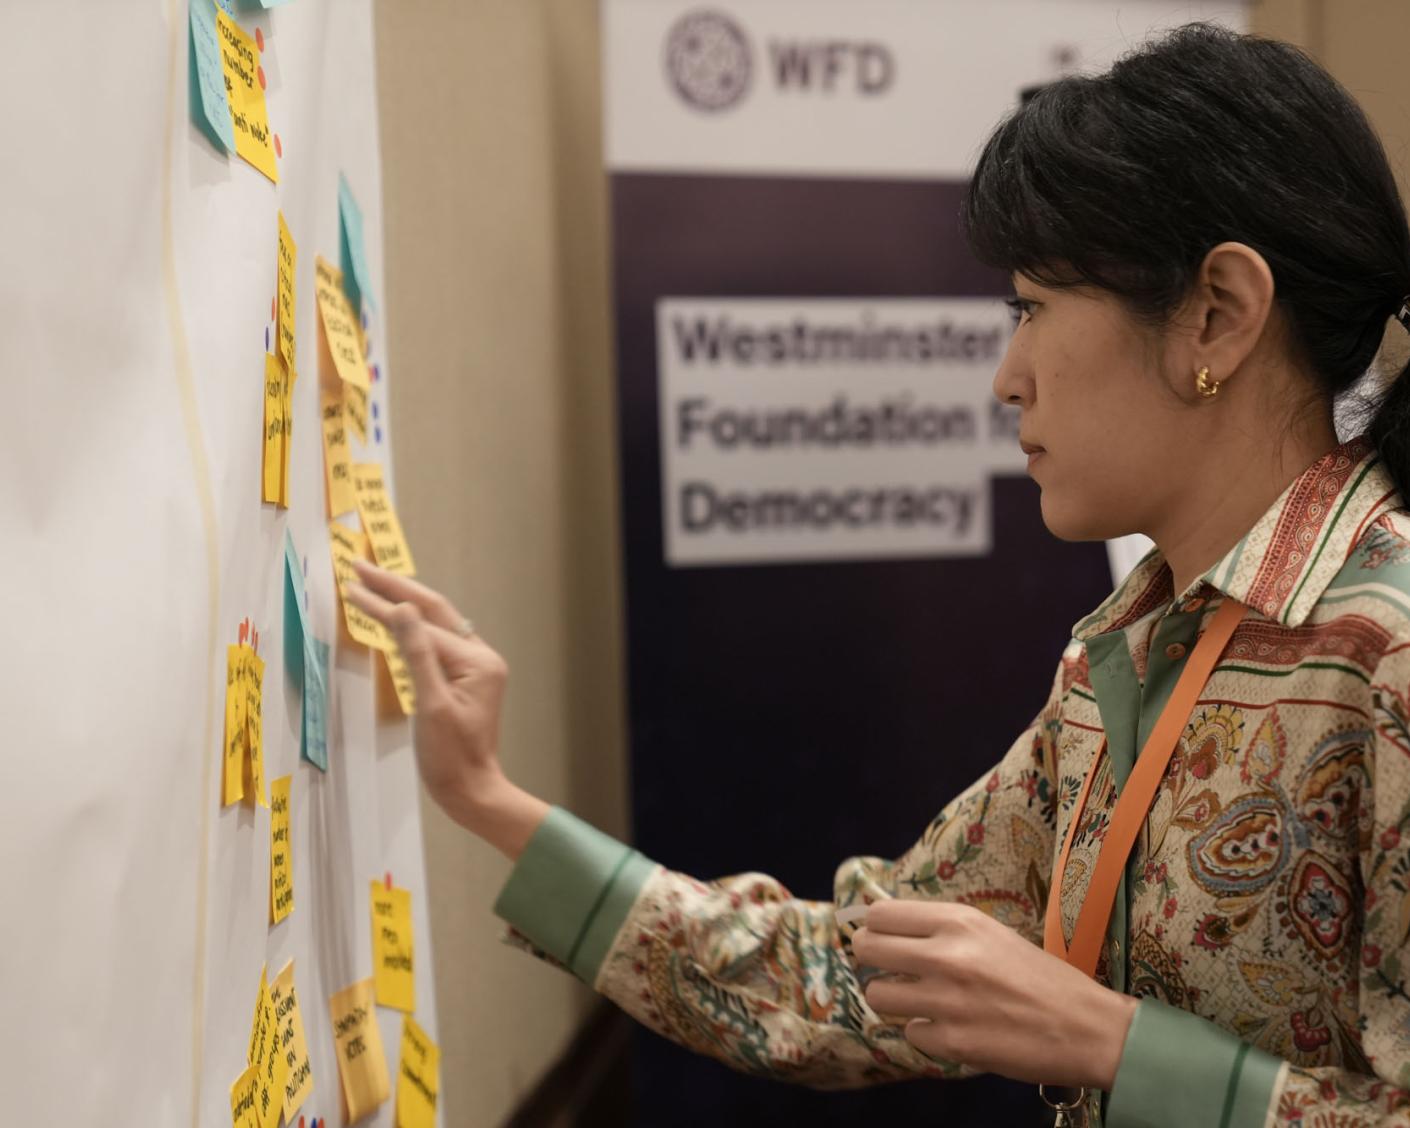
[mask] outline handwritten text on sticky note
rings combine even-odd
[[[231,1086],[231,1107],[233,1128],[262,1128],[257,1107],[259,1076],[255,1066],[249,1065]]]
[[[278,351],[287,368],[292,372],[296,368],[295,353],[295,291],[297,248],[281,210],[278,215],[277,284],[277,317]]]
[[[325,340],[338,377],[344,381],[365,389],[370,388],[370,380],[363,351],[362,340],[356,317],[343,290],[341,273],[318,255],[315,260],[315,274],[316,294]]]
[[[371,885],[372,950],[377,1004],[411,1012],[415,1010],[414,964],[410,890],[388,887],[373,879]]]
[[[351,603],[346,597],[346,585],[358,582],[353,566],[354,559],[367,559],[367,540],[362,532],[348,529],[338,522],[330,522],[329,527],[330,543],[334,572],[344,610],[344,621],[348,634],[354,641],[376,649],[384,649],[392,644],[391,637],[382,624]]]
[[[291,959],[269,987],[279,1032],[278,1048],[285,1060],[285,1073],[282,1100],[282,1107],[285,1124],[291,1127],[295,1122],[293,1116],[313,1091],[313,1079],[310,1060],[294,982],[294,965]]]
[[[224,734],[222,751],[223,767],[222,804],[229,806],[244,797],[243,781],[246,747],[244,715],[245,691],[243,681],[244,647],[230,644],[227,648],[227,661]]]
[[[282,505],[285,495],[284,481],[286,422],[286,407],[285,370],[279,358],[273,354],[266,354],[264,368],[263,460],[262,465],[262,501]]]
[[[408,1013],[404,1017],[397,1087],[397,1128],[435,1128],[439,1081],[439,1048]]]
[[[351,477],[350,445],[346,428],[342,381],[336,386],[322,386],[320,390],[328,513],[330,519],[352,511],[357,503]]]
[[[293,873],[291,854],[291,828],[290,805],[292,776],[284,776],[271,782],[271,833],[270,856],[271,877],[270,892],[270,917],[272,923],[278,923],[287,917],[294,907]]]
[[[335,1041],[335,1049],[350,1123],[354,1123],[390,1098],[390,1084],[386,1060],[375,1012],[373,981],[368,978],[351,985],[329,998],[329,1009]]]
[[[259,80],[260,72],[256,43],[229,15],[222,11],[217,13],[217,24],[221,42],[222,60],[227,92],[230,104],[236,153],[274,182],[279,180],[267,114],[264,90]]]
[[[358,510],[364,530],[369,538],[375,561],[382,568],[405,575],[415,575],[415,566],[400,523],[386,489],[383,469],[379,463],[354,463],[351,469]]]
[[[263,682],[265,663],[252,648],[247,646],[245,656],[245,677],[246,737],[248,753],[244,783],[246,800],[265,808],[269,806],[264,771],[262,708]]]

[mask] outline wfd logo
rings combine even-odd
[[[754,50],[748,36],[736,21],[719,10],[703,9],[686,13],[670,28],[665,45],[665,72],[677,94],[693,108],[707,112],[724,111],[739,103],[749,91],[755,68]],[[874,41],[771,39],[768,43],[768,62],[775,87],[784,92],[831,94],[849,87],[863,97],[883,94],[895,84],[896,58],[887,46]]]
[[[721,12],[705,10],[685,14],[669,31],[665,51],[666,72],[678,94],[688,103],[698,109],[711,112],[727,109],[739,101],[749,89],[753,68],[753,53],[751,44],[738,24]]]

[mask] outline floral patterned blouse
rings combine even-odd
[[[1133,852],[1097,975],[1105,984],[1140,997],[1111,1094],[1092,1096],[1093,1121],[1109,1125],[1346,1128],[1410,1124],[1410,516],[1372,446],[1362,438],[1340,445],[1307,469],[1227,555],[1183,593],[1173,593],[1169,566],[1155,549],[1096,611],[1075,626],[1044,707],[992,770],[942,810],[900,859],[850,858],[836,870],[834,904],[799,900],[767,875],[744,874],[706,882],[666,869],[555,808],[526,848],[495,906],[523,942],[572,971],[663,1036],[747,1072],[822,1087],[853,1087],[910,1076],[961,1076],[965,1066],[927,1058],[866,1004],[858,972],[833,915],[837,907],[893,896],[973,904],[1041,945],[1046,900],[1055,895],[1070,933],[1116,797],[1206,621],[1226,597],[1250,607],[1196,704]],[[1106,741],[1060,890],[1048,886],[1081,784]]]

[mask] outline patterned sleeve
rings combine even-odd
[[[1361,794],[1361,874],[1364,887],[1364,916],[1360,952],[1359,1041],[1364,1060],[1356,1070],[1289,1066],[1277,1097],[1277,1123],[1312,1126],[1323,1124],[1360,1128],[1395,1126],[1410,1128],[1410,647],[1390,650],[1373,677],[1375,735],[1366,785]]]
[[[537,953],[558,960],[641,1022],[673,1041],[744,1071],[822,1088],[855,1087],[914,1075],[960,1076],[963,1067],[929,1059],[906,1042],[902,1027],[871,1011],[863,996],[865,978],[859,974],[833,914],[837,908],[894,896],[954,901],[975,905],[1039,944],[1054,847],[1054,767],[1064,694],[1075,676],[1081,647],[1064,654],[1047,704],[996,767],[946,806],[909,850],[896,861],[862,856],[845,861],[836,872],[833,904],[796,899],[775,879],[755,873],[704,882],[654,865],[557,809],[516,866],[495,909]]]
[[[1328,999],[1326,1011],[1350,1011],[1344,1021],[1310,1027],[1304,1033],[1307,1054],[1325,1057],[1325,1042],[1336,1038],[1341,1066],[1310,1065],[1276,1058],[1196,1016],[1144,999],[1127,1038],[1109,1109],[1108,1128],[1167,1128],[1206,1121],[1221,1128],[1410,1128],[1410,859],[1410,646],[1388,651],[1371,679],[1375,728],[1358,797],[1344,800],[1354,804],[1362,890],[1359,957],[1346,986],[1352,999]],[[1205,1079],[1203,1087],[1188,1084],[1192,1075]]]

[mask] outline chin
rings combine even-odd
[[[1041,511],[1045,526],[1058,539],[1071,542],[1105,541],[1123,535],[1131,530],[1126,529],[1088,508],[1062,504],[1050,497],[1049,491],[1044,490],[1041,499]]]

